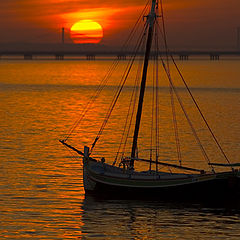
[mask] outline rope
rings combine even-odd
[[[138,68],[134,84],[134,88],[132,92],[128,109],[127,116],[125,120],[125,122],[122,134],[121,139],[118,150],[116,154],[115,160],[114,161],[112,165],[115,165],[118,159],[118,156],[123,143],[124,137],[126,134],[124,145],[124,147],[122,151],[122,158],[123,158],[125,150],[126,142],[128,138],[131,125],[133,117],[134,110],[135,108],[136,98],[137,96],[136,89],[139,83],[139,80],[140,72],[142,64],[142,60],[140,58],[139,61]],[[130,117],[130,119],[129,126],[128,123],[129,117],[131,108],[132,106],[132,113]],[[127,124],[128,126],[128,130],[127,129]],[[144,42],[143,40],[142,42]]]
[[[68,147],[64,146],[70,154],[70,156],[71,154],[73,158],[80,163],[80,166],[83,167],[83,162],[81,161],[79,162],[78,160],[80,159],[76,157],[73,153]]]
[[[163,66],[168,78],[172,88],[173,88],[175,94],[180,105],[185,116],[192,131],[198,144],[199,144],[201,150],[204,156],[208,163],[210,163],[210,161],[206,152],[201,142],[193,125],[187,113],[176,89],[172,81],[171,77],[168,73],[165,65],[164,62],[162,62]],[[213,172],[215,172],[213,167],[211,166]]]
[[[182,160],[181,153],[180,142],[178,132],[178,127],[176,113],[174,99],[173,90],[170,84],[170,88],[171,102],[172,109],[173,121],[174,127],[175,137],[177,152],[178,160],[181,167],[182,165]]]
[[[153,138],[154,122],[155,104],[154,106],[155,100],[155,81],[154,68],[153,71],[153,78],[152,95],[152,105],[151,122],[151,129],[150,140],[151,138],[150,145],[150,157],[149,170],[151,170],[152,161],[153,149],[153,143],[154,139]]]
[[[130,41],[134,35],[134,34],[137,30],[138,25],[140,21],[144,15],[149,4],[150,4],[150,0],[148,0],[148,1],[145,6],[136,22],[133,27],[132,30],[129,35],[125,43],[123,44],[122,49],[123,50],[124,50],[126,46]]]
[[[125,151],[127,143],[128,138],[130,133],[132,123],[134,115],[134,110],[136,105],[137,99],[137,97],[138,95],[136,90],[135,92],[133,104],[133,109],[132,114],[131,114],[129,123],[127,132],[125,140],[122,151],[121,158],[125,157],[124,156]],[[137,80],[136,86],[139,86],[140,79],[141,78],[137,77],[138,81]],[[142,65],[141,63],[141,67],[139,63],[139,67],[138,75],[140,76],[140,69],[142,66]],[[143,46],[145,44],[144,41],[146,40],[145,38],[143,42]],[[142,59],[139,59],[139,62],[141,61],[142,62]]]
[[[208,129],[211,134],[212,138],[213,138],[220,151],[224,157],[228,164],[232,164],[231,163],[224,151],[216,137],[208,122],[205,117],[200,108],[192,93],[187,84],[181,72],[176,63],[174,58],[173,57],[170,53],[168,46],[166,50],[167,51],[167,55],[170,55],[172,61],[178,73],[186,88],[193,102],[197,108],[199,113]],[[161,5],[161,9],[163,20],[163,24],[164,36],[166,36],[165,26],[163,14],[163,7],[162,0],[160,0]],[[234,169],[235,168],[231,167],[231,170],[234,171]],[[166,42],[167,44],[167,41]]]
[[[116,68],[119,62],[119,60],[117,60],[110,66],[109,70],[105,76],[102,80],[100,84],[95,92],[91,97],[86,107],[82,113],[79,119],[78,118],[70,129],[68,133],[65,138],[65,141],[67,141],[71,135],[84,118],[87,113],[91,108],[93,104],[98,97],[102,91],[106,86],[108,81],[112,75],[112,74]]]
[[[159,138],[160,134],[159,129],[160,129],[159,122],[159,115],[160,117],[159,108],[159,98],[158,93],[159,89],[158,72],[158,55],[156,55],[155,58],[155,77],[156,81],[155,92],[155,99],[156,109],[155,113],[156,135],[156,140],[155,138],[156,144],[156,153],[155,151],[156,157],[156,172],[158,172],[158,158],[160,154],[160,142]],[[156,29],[155,32],[155,42],[157,49],[158,47],[158,43],[156,33]]]
[[[108,110],[102,125],[98,133],[96,138],[98,140],[100,137],[109,119],[114,108],[116,104],[118,99],[119,99],[120,95],[128,77],[131,70],[136,57],[138,51],[142,42],[142,40],[144,36],[144,34],[139,38],[138,43],[135,49],[135,52],[128,64],[126,69],[121,80],[117,90],[115,94],[112,102]],[[95,145],[93,145],[91,150],[92,151]],[[145,30],[147,26],[147,24],[146,23],[145,26]],[[96,144],[96,140],[94,141]]]
[[[173,90],[171,84],[170,84],[169,88],[171,99],[171,103],[173,122],[175,138],[177,153],[178,161],[181,167],[182,163],[182,160],[180,144],[179,136],[178,132],[178,127],[176,114],[174,98],[173,94]],[[165,21],[163,7],[162,0],[160,0],[161,10],[162,21],[163,33],[164,42],[165,50],[167,61],[167,69],[169,73],[169,75],[171,75],[170,73],[169,58],[169,54],[167,40],[166,30],[165,25]]]
[[[107,73],[102,80],[98,87],[96,91],[91,97],[86,107],[83,112],[80,116],[80,118],[78,118],[70,129],[65,138],[64,141],[67,141],[72,134],[84,118],[87,113],[91,108],[93,104],[98,97],[102,91],[106,86],[109,79],[110,78],[117,67],[119,63],[120,60],[118,59],[113,62],[113,63],[110,67]],[[129,35],[122,47],[121,50],[122,53],[123,51],[123,50],[128,43],[133,39],[135,33],[136,33],[138,25],[140,21],[140,20],[144,14],[148,5],[150,1],[148,1],[140,15],[132,29],[132,30]]]
[[[202,118],[211,134],[220,151],[221,152],[228,163],[228,164],[232,164],[231,163],[221,146],[214,133],[207,121],[199,106],[197,102],[193,96],[185,80],[176,63],[172,55],[171,56],[171,57],[175,67],[177,70],[184,84],[187,89],[188,93],[190,94],[191,98],[198,110]],[[232,167],[231,166],[231,170],[234,171],[234,168]]]
[[[209,159],[207,154],[200,140],[192,123],[187,113],[175,87],[172,81],[170,73],[168,70],[169,66],[169,64],[167,68],[163,60],[162,58],[162,64],[169,80],[169,82],[173,90],[182,109],[190,127],[201,150],[204,156],[208,163],[210,163],[210,159]],[[163,12],[163,7],[162,0],[160,0],[161,8],[162,19],[163,25],[163,33],[161,32],[162,34],[164,39],[166,51],[167,59],[168,61],[168,58],[169,54],[175,66],[176,67],[178,67],[177,66],[171,54],[170,53],[167,43],[166,34],[164,17]],[[215,171],[212,165],[211,167],[213,172],[215,172]],[[190,93],[190,89],[185,85],[189,91]],[[180,72],[179,68],[177,68],[179,71],[178,73],[180,74]],[[195,101],[192,94],[190,94],[194,100]],[[158,26],[160,30],[161,31],[159,24]]]

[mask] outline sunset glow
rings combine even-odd
[[[102,26],[98,23],[94,21],[90,20],[81,20],[74,24],[71,28],[71,37],[75,44],[76,42],[77,44],[84,43],[99,43],[101,40],[103,36],[103,30]]]

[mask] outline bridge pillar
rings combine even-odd
[[[56,60],[64,60],[64,54],[56,54],[55,57]]]
[[[181,54],[180,56],[179,54],[179,59],[182,60],[188,60],[189,56],[186,54]]]
[[[118,56],[117,54],[117,59],[120,60],[126,60],[126,57],[128,57],[124,54],[119,54]]]
[[[95,60],[95,57],[97,57],[93,54],[88,54],[87,56],[86,54],[86,59],[89,60]]]
[[[219,60],[220,58],[221,57],[217,54],[210,54],[210,60]]]
[[[32,60],[33,59],[33,55],[31,54],[24,54],[24,60]]]

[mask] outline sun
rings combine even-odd
[[[103,29],[101,25],[99,23],[92,20],[81,20],[73,24],[73,25],[70,30],[71,32],[71,37],[74,43],[80,44],[81,43],[99,43],[103,37]]]

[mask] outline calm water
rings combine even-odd
[[[0,61],[0,131],[1,140],[0,149],[0,239],[240,239],[240,212],[238,207],[232,206],[212,206],[195,203],[169,203],[158,201],[112,200],[96,199],[90,196],[85,196],[83,188],[81,159],[72,155],[58,143],[58,139],[62,137],[69,129],[77,118],[110,65],[110,61]],[[240,162],[239,156],[240,130],[240,72],[239,61],[227,60],[214,62],[202,61],[178,62],[184,74],[209,122],[230,159],[234,162]],[[83,144],[91,144],[101,121],[104,115],[102,110],[108,107],[106,100],[112,93],[112,89],[120,75],[120,69],[102,94],[98,102],[94,105],[95,109],[87,118],[74,136],[78,139],[75,143],[80,149]],[[112,134],[111,128],[118,124],[124,118],[119,114],[127,110],[120,105],[117,111],[113,113],[113,120],[106,131],[106,137],[102,139],[103,146],[114,149],[109,139],[115,139],[117,133]],[[164,131],[168,137],[160,140],[165,143],[162,154],[165,158],[174,158],[170,128],[166,127]],[[182,137],[188,136],[186,144],[182,146],[186,153],[185,157],[193,158],[195,152],[190,148],[192,141],[186,126],[182,124]],[[208,139],[200,134],[206,130],[199,128],[199,133],[206,145],[211,157],[219,159]],[[168,125],[168,111],[164,109],[169,104],[166,100],[161,107],[166,114],[161,120]],[[167,99],[168,91],[162,90],[162,99]],[[190,109],[193,119],[197,118],[194,111]],[[97,147],[98,154],[102,153],[104,149]],[[130,89],[133,82],[128,82]],[[119,69],[124,67],[122,62]]]

